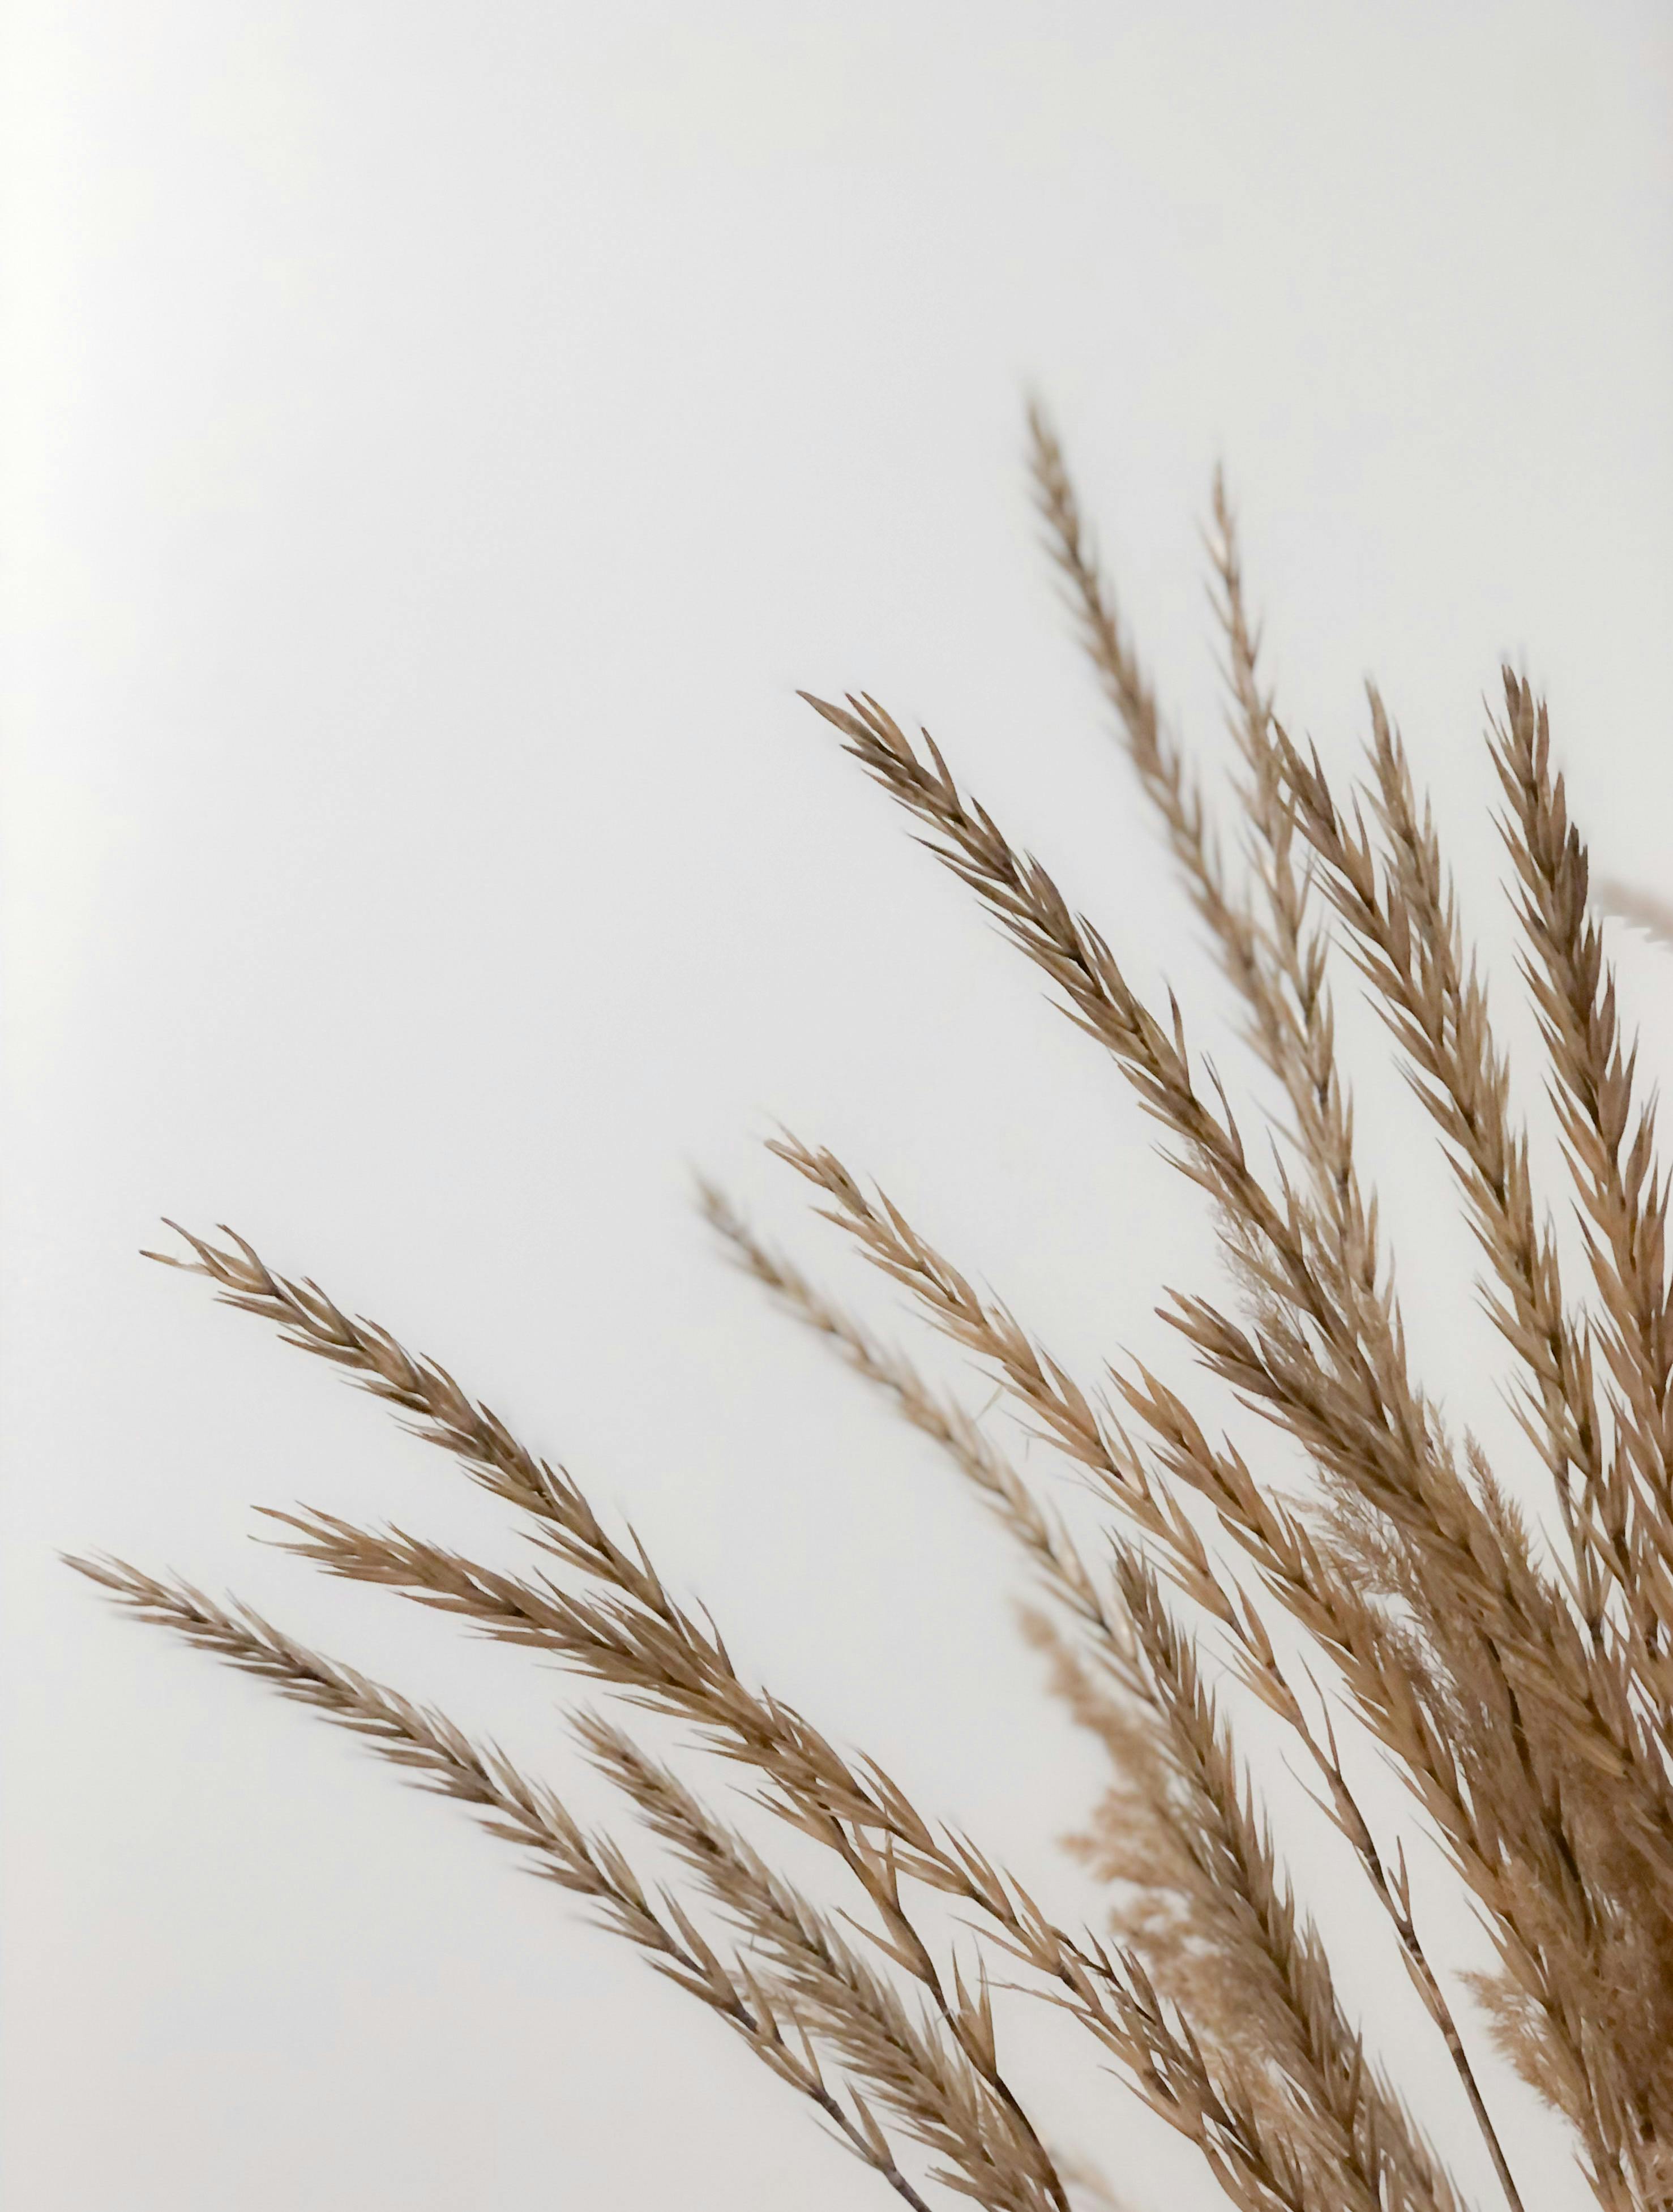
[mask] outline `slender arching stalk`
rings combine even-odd
[[[508,1512],[531,1551],[519,1571],[318,1504],[261,1510],[265,1540],[328,1575],[405,1600],[672,1729],[667,1757],[569,1692],[570,1726],[639,1843],[584,1830],[549,1785],[447,1721],[186,1582],[98,1555],[68,1562],[129,1611],[356,1733],[426,1787],[463,1803],[718,2021],[911,2212],[1085,2212],[1086,2181],[1059,2142],[1050,2079],[1025,2043],[1043,2006],[1069,2022],[1110,2087],[1114,2141],[1137,2099],[1189,2142],[1237,2212],[1462,2212],[1482,2201],[1439,2146],[1464,2134],[1507,2212],[1542,2212],[1544,2178],[1518,2145],[1506,2065],[1569,2127],[1581,2176],[1602,2212],[1673,2212],[1673,1300],[1656,1113],[1599,926],[1544,702],[1510,669],[1488,738],[1541,1057],[1518,1084],[1433,815],[1381,695],[1370,693],[1365,785],[1357,794],[1287,730],[1266,678],[1231,500],[1217,476],[1208,540],[1236,763],[1221,796],[1163,719],[1049,422],[1030,410],[1031,477],[1050,552],[1104,702],[1227,979],[1275,1111],[1231,1095],[1173,993],[1141,994],[1121,913],[1095,920],[964,786],[939,744],[863,693],[807,702],[1056,996],[1118,1096],[1159,1128],[1182,1204],[1209,1207],[1224,1264],[1215,1282],[1165,1293],[1178,1358],[1141,1362],[1112,1344],[1098,1374],[1076,1374],[975,1271],[835,1152],[781,1127],[768,1146],[910,1311],[970,1362],[986,1401],[979,1413],[867,1310],[850,1307],[705,1179],[699,1203],[731,1259],[949,1463],[1027,1562],[1042,1601],[1026,1618],[1056,1692],[1109,1759],[1109,1787],[1075,1848],[1110,1887],[1107,1923],[1079,1929],[1050,1902],[1050,1869],[1022,1881],[870,1759],[758,1680],[642,1540],[443,1367],[226,1230],[156,1255],[370,1393]],[[1381,1216],[1336,1026],[1343,985],[1366,992],[1425,1109],[1482,1254],[1478,1284],[1435,1284]],[[1417,1372],[1402,1316],[1413,1298],[1477,1294],[1502,1338],[1521,1453],[1494,1457]],[[1390,1977],[1414,1990],[1433,2069],[1354,1990],[1309,1901],[1320,1838],[1348,1869]],[[1411,1859],[1419,1850],[1492,1941],[1487,1971],[1453,1972]],[[1519,1105],[1544,1085],[1573,1190],[1542,1188]],[[1573,1202],[1590,1280],[1566,1279],[1554,1218]],[[1614,887],[1605,902],[1665,937],[1667,909]],[[1228,1427],[1192,1405],[1191,1369],[1213,1378]],[[1026,1462],[1008,1449],[1005,1419],[1044,1449]],[[1215,811],[1229,805],[1241,836],[1229,860]]]

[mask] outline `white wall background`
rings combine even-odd
[[[464,2212],[524,2203],[809,2208],[882,2201],[794,2100],[510,1855],[254,1685],[106,1612],[55,1547],[106,1547],[259,1602],[569,1774],[550,1699],[563,1685],[246,1544],[250,1506],[296,1498],[474,1537],[495,1524],[368,1401],[135,1255],[162,1213],[233,1224],[446,1362],[602,1501],[629,1509],[666,1571],[719,1616],[745,1665],[882,1758],[932,1811],[968,1824],[1067,1911],[1088,1907],[1051,1838],[1080,1815],[1098,1778],[1004,1620],[1013,1561],[938,1464],[715,1262],[684,1205],[687,1160],[727,1176],[762,1217],[873,1310],[888,1311],[757,1141],[776,1115],[880,1177],[956,1255],[1092,1372],[1121,1344],[1167,1352],[1150,1310],[1212,1263],[1205,1228],[1112,1073],[1051,1013],[792,693],[864,687],[930,723],[988,804],[1104,919],[1147,988],[1175,979],[1211,1039],[1225,1008],[1061,626],[1032,544],[1020,467],[1020,396],[1036,380],[1058,411],[1164,697],[1189,735],[1224,751],[1195,534],[1222,454],[1240,495],[1284,708],[1347,768],[1374,668],[1447,815],[1473,914],[1500,937],[1480,699],[1514,655],[1548,690],[1578,810],[1602,863],[1664,882],[1673,787],[1664,644],[1673,598],[1673,21],[1661,5],[1062,0],[1032,6],[18,0],[8,12],[6,186],[4,1680],[7,1786],[1,2197],[19,2212]],[[1493,1428],[1466,1240],[1421,1134],[1387,1084],[1366,1076],[1380,1179],[1415,1234],[1412,1326],[1459,1411]],[[1142,2212],[1210,2201],[1200,2169],[1013,2019],[1019,2071]],[[1622,967],[1668,1065],[1667,970],[1626,938]],[[1542,2152],[1530,2201],[1573,2200]]]

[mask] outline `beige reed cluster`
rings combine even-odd
[[[1432,817],[1374,692],[1365,796],[1346,805],[1285,732],[1262,682],[1230,507],[1217,484],[1210,537],[1244,833],[1236,866],[1223,860],[1194,771],[1169,738],[1094,552],[1055,435],[1035,414],[1031,458],[1042,518],[1092,668],[1244,1012],[1246,1037],[1283,1096],[1270,1168],[1260,1166],[1171,1000],[1165,1019],[1135,993],[1110,942],[958,782],[932,738],[911,739],[872,698],[810,702],[1117,1065],[1214,1211],[1233,1289],[1230,1302],[1170,1291],[1169,1318],[1196,1361],[1293,1446],[1305,1475],[1281,1496],[1159,1376],[1136,1362],[1086,1385],[831,1152],[784,1135],[771,1148],[814,1188],[821,1212],[917,1305],[1100,1501],[1098,1549],[1078,1544],[981,1423],[757,1237],[721,1191],[702,1203],[729,1253],[948,1455],[1025,1552],[1043,1595],[1027,1622],[1062,1695],[1110,1752],[1113,1781],[1080,1848],[1119,1900],[1104,1935],[1065,1928],[971,1840],[936,1824],[881,1769],[739,1674],[715,1625],[677,1601],[639,1540],[602,1523],[569,1475],[530,1451],[441,1367],[232,1241],[187,1237],[183,1266],[374,1393],[517,1515],[538,1562],[520,1576],[319,1510],[276,1515],[287,1547],[332,1574],[384,1586],[566,1667],[667,1720],[830,1858],[833,1899],[815,1900],[611,1720],[578,1711],[576,1733],[675,1888],[581,1826],[551,1790],[445,1720],[188,1586],[105,1558],[71,1562],[128,1607],[363,1735],[429,1787],[462,1800],[740,2037],[890,2190],[922,2212],[952,2192],[994,2212],[1068,2212],[1087,2186],[1007,2074],[992,1990],[1031,1992],[1085,2029],[1104,2066],[1200,2149],[1228,2199],[1248,2212],[1450,2212],[1468,2197],[1366,2036],[1273,1838],[1247,1741],[1255,1698],[1356,1863],[1366,1911],[1406,1970],[1506,2203],[1538,2212],[1503,2109],[1532,2090],[1567,2120],[1584,2178],[1606,2212],[1673,2206],[1673,1333],[1664,1244],[1667,1194],[1548,735],[1544,708],[1509,669],[1490,736],[1523,951],[1572,1191],[1542,1194]],[[1514,1470],[1453,1433],[1414,1373],[1336,1046],[1329,974],[1337,949],[1351,958],[1436,1129],[1472,1228],[1527,1450]],[[1489,1970],[1453,1971],[1408,1873],[1418,1841],[1457,1883],[1492,1941]],[[1563,1282],[1552,1207],[1574,1206],[1591,1280]]]

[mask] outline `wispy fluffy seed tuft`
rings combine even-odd
[[[366,1528],[318,1506],[263,1514],[283,1548],[330,1574],[386,1589],[549,1661],[682,1728],[688,1753],[817,1845],[838,1903],[808,1894],[691,1784],[598,1711],[572,1716],[585,1753],[681,1887],[651,1890],[615,1841],[583,1831],[550,1789],[446,1720],[301,1645],[253,1613],[113,1559],[70,1560],[119,1604],[356,1732],[429,1789],[457,1798],[732,2031],[816,2111],[827,2131],[916,2212],[961,2198],[994,2212],[1070,2212],[1128,2196],[1056,2148],[1054,2123],[1017,2085],[1013,2039],[1030,2002],[1049,2003],[1083,2030],[1125,2098],[1135,2095],[1193,2143],[1240,2212],[1456,2212],[1488,2199],[1538,2212],[1543,2177],[1522,2169],[1491,2045],[1570,2125],[1579,2172],[1603,2212],[1673,2212],[1673,1294],[1666,1269],[1669,1186],[1542,703],[1511,670],[1489,733],[1523,958],[1572,1189],[1542,1191],[1440,838],[1392,720],[1372,691],[1364,787],[1348,799],[1285,727],[1263,672],[1232,504],[1217,477],[1207,539],[1232,747],[1236,854],[1222,852],[1200,773],[1164,723],[1049,422],[1031,410],[1029,465],[1047,547],[1104,705],[1239,1004],[1244,1034],[1280,1100],[1267,1168],[1170,991],[1165,1014],[1131,987],[1118,945],[960,784],[942,750],[867,696],[809,702],[1113,1061],[1220,1231],[1231,1290],[1167,1293],[1180,1347],[1287,1443],[1306,1474],[1281,1491],[1252,1436],[1210,1436],[1176,1379],[1116,1352],[1099,1378],[1078,1378],[1017,1315],[830,1150],[784,1131],[770,1145],[837,1228],[1098,1504],[1097,1540],[1077,1539],[1037,1474],[1024,1474],[980,1419],[701,1182],[699,1205],[728,1256],[940,1451],[1027,1561],[1037,1596],[1022,1619],[1056,1694],[1109,1757],[1111,1782],[1072,1849],[1111,1889],[1108,1929],[1075,1933],[881,1769],[742,1674],[709,1615],[675,1598],[641,1539],[602,1520],[569,1473],[530,1449],[446,1370],[224,1231],[164,1258],[373,1393],[518,1516],[534,1563],[511,1574],[397,1527]],[[1436,1132],[1482,1256],[1478,1291],[1503,1340],[1527,1457],[1500,1462],[1450,1425],[1417,1376],[1337,1042],[1335,992],[1344,973],[1366,992]],[[1251,1695],[1282,1728],[1290,1763],[1349,1848],[1371,1914],[1451,2070],[1451,2101],[1421,2096],[1339,1987],[1289,1838],[1238,1720]],[[1408,1872],[1420,1844],[1461,1889],[1494,1946],[1492,1972],[1451,1971]],[[1564,1282],[1551,1217],[1573,1203],[1584,1224],[1589,1283]],[[1656,901],[1608,886],[1600,902],[1673,943],[1673,916]],[[1480,2151],[1468,2175],[1435,2148],[1464,2125]],[[1404,1784],[1402,1810],[1365,1786],[1376,1766]]]

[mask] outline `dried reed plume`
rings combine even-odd
[[[651,1890],[615,1841],[585,1832],[549,1788],[450,1723],[189,1586],[105,1558],[71,1560],[121,1603],[359,1733],[431,1789],[460,1799],[738,2034],[887,2187],[922,2212],[952,2192],[993,2212],[1067,2212],[1091,2188],[1007,2072],[992,1997],[1000,1983],[1066,2012],[1133,2093],[1193,2143],[1243,2212],[1451,2212],[1473,2200],[1368,2038],[1288,1869],[1272,1756],[1253,1757],[1251,1697],[1281,1735],[1414,1991],[1506,2204],[1539,2205],[1505,2123],[1510,2067],[1567,2122],[1586,2184],[1606,2212],[1673,2208],[1673,1320],[1666,1267],[1667,1188],[1541,702],[1509,668],[1488,732],[1518,924],[1590,1280],[1564,1284],[1555,1236],[1435,826],[1382,701],[1372,691],[1365,792],[1347,800],[1282,725],[1263,678],[1230,501],[1217,480],[1208,542],[1232,736],[1241,849],[1226,861],[1194,767],[1166,732],[1049,426],[1031,413],[1031,473],[1047,544],[1097,684],[1282,1105],[1263,1171],[1177,1006],[1145,1003],[1109,939],[961,785],[928,732],[915,740],[870,696],[810,703],[1107,1053],[1214,1211],[1230,1289],[1170,1296],[1165,1316],[1195,1361],[1293,1444],[1305,1476],[1281,1493],[1163,1377],[1135,1360],[1079,1381],[1026,1325],[830,1151],[784,1133],[770,1147],[816,1192],[818,1207],[1099,1501],[1097,1549],[1088,1548],[975,1415],[757,1235],[725,1193],[703,1183],[699,1201],[727,1253],[944,1453],[1025,1553],[1042,1595],[1023,1620],[1061,1697],[1109,1754],[1110,1786],[1074,1847],[1116,1898],[1104,1934],[1070,1930],[969,1838],[934,1823],[887,1773],[738,1671],[715,1626],[676,1601],[638,1537],[605,1527],[569,1474],[531,1451],[446,1371],[227,1232],[168,1258],[374,1393],[518,1516],[538,1564],[508,1574],[397,1528],[364,1528],[320,1508],[268,1515],[286,1548],[333,1575],[380,1585],[562,1665],[682,1729],[771,1812],[824,1849],[840,1905],[808,1896],[676,1772],[596,1711],[574,1716],[582,1748],[684,1891]],[[1345,952],[1429,1116],[1483,1259],[1478,1289],[1500,1336],[1527,1454],[1512,1467],[1451,1429],[1410,1364],[1394,1271],[1359,1152],[1332,994]],[[1451,1875],[1492,1941],[1490,1972],[1451,1969],[1407,1872],[1419,1844]],[[1613,887],[1606,903],[1665,935],[1663,909]],[[1378,1760],[1403,1784],[1403,1810],[1365,1787]]]

